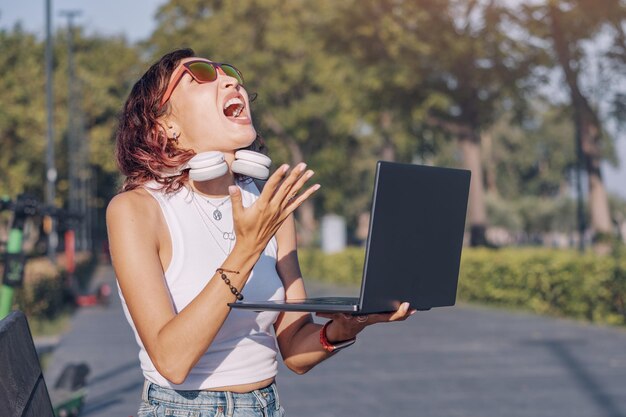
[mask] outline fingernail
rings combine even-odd
[[[414,310],[410,312],[410,314],[411,316],[415,314],[416,312],[417,314],[417,310]]]
[[[299,167],[297,167],[299,172],[305,171],[304,170],[306,167],[307,166],[306,163],[302,162],[297,166]]]
[[[281,167],[281,172],[284,173],[289,169],[289,165],[287,164],[283,164]]]
[[[316,184],[311,188],[315,191],[317,191],[320,187],[321,189],[321,185],[320,184]]]
[[[228,190],[230,195],[234,195],[236,193],[237,189],[237,187],[233,185],[232,185],[228,187]]]
[[[314,175],[314,171],[310,170],[305,174],[305,178],[307,178],[307,179],[313,176]]]
[[[409,304],[410,303],[406,302],[402,304],[402,308],[404,312],[408,311],[409,307]]]

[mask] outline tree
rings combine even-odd
[[[89,169],[99,173],[93,180],[96,192],[91,203],[102,211],[106,203],[115,192],[118,175],[114,155],[114,138],[118,112],[129,89],[131,80],[137,76],[139,58],[135,50],[124,40],[119,38],[85,37],[79,29],[75,37],[75,56],[77,71],[76,80],[67,80],[67,61],[66,32],[60,31],[55,35],[54,68],[54,109],[56,164],[59,175],[56,206],[62,207],[66,205],[68,186],[67,176],[69,158],[74,157],[87,159]],[[3,105],[0,111],[0,143],[5,151],[0,154],[0,193],[14,198],[22,192],[28,192],[42,199],[45,170],[44,162],[46,127],[45,82],[43,59],[43,43],[33,35],[23,31],[19,25],[11,30],[0,30],[0,69],[3,75],[0,81],[0,93],[3,98]],[[80,141],[89,142],[88,154],[79,154],[74,149],[69,151],[66,144],[68,124],[68,82],[79,84],[81,131]],[[101,221],[100,231],[104,236],[105,230]]]
[[[544,238],[547,232],[558,232],[571,236],[571,232],[575,229],[575,205],[570,184],[571,174],[576,165],[574,148],[574,144],[570,139],[573,134],[573,128],[570,123],[571,113],[568,106],[555,106],[543,101],[533,100],[530,104],[524,121],[520,123],[510,114],[506,114],[496,121],[483,137],[483,165],[485,169],[487,190],[487,208],[490,227],[505,229],[506,233],[499,233],[518,243],[536,243]]]
[[[449,98],[450,106],[432,109],[431,116],[433,124],[440,126],[457,139],[463,156],[465,166],[472,171],[469,208],[469,220],[471,228],[470,242],[472,246],[488,244],[486,237],[487,218],[481,150],[481,137],[505,111],[510,111],[517,115],[524,111],[529,93],[533,90],[532,84],[527,82],[533,73],[533,69],[542,62],[543,58],[541,51],[514,38],[508,30],[508,9],[498,1],[450,1],[448,5],[449,12],[444,23],[444,34],[435,39],[438,50],[443,51],[440,60],[436,61],[431,71],[439,76],[434,86]]]
[[[157,16],[159,24],[148,44],[155,49],[155,55],[160,55],[176,46],[192,47],[198,55],[232,63],[242,71],[249,91],[258,93],[253,113],[258,129],[266,138],[274,160],[295,164],[306,159],[317,173],[316,180],[324,185],[315,200],[320,208],[334,209],[337,199],[330,196],[346,184],[344,177],[337,174],[345,164],[343,160],[350,157],[350,153],[342,155],[336,152],[340,149],[350,150],[349,136],[356,120],[350,109],[351,97],[343,88],[350,74],[341,57],[327,54],[316,30],[334,4],[330,1],[319,1],[314,4],[303,0],[249,0],[236,2],[177,0],[163,6]],[[312,241],[315,224],[313,202],[308,201],[298,210],[301,242],[307,244]],[[336,163],[335,169],[328,169],[331,163]]]
[[[487,222],[484,193],[483,168],[481,162],[481,135],[504,110],[523,106],[525,93],[531,86],[523,82],[541,59],[541,51],[517,41],[508,34],[506,26],[506,9],[495,1],[426,0],[416,1],[364,1],[344,3],[344,20],[335,25],[331,38],[338,49],[347,49],[364,70],[360,72],[365,99],[361,108],[382,139],[383,158],[397,158],[397,149],[402,149],[400,159],[413,159],[420,148],[424,150],[424,140],[415,138],[416,133],[424,136],[425,131],[438,129],[458,142],[463,158],[463,164],[472,171],[469,216],[472,245],[487,245],[485,234]]]
[[[45,122],[44,67],[42,63],[43,51],[42,44],[31,34],[25,33],[19,25],[9,31],[0,29],[0,71],[3,75],[0,79],[0,94],[3,98],[3,104],[0,109],[0,140],[3,150],[0,154],[0,193],[14,198],[20,193],[26,191],[43,196],[42,187],[44,180]]]
[[[539,4],[521,6],[522,25],[526,27],[533,40],[550,40],[549,46],[555,65],[561,69],[565,83],[569,92],[569,102],[572,108],[578,151],[588,178],[589,201],[591,224],[599,250],[603,250],[603,243],[612,233],[611,217],[607,192],[604,186],[601,171],[601,163],[610,149],[611,142],[607,136],[599,110],[599,102],[593,103],[590,93],[593,87],[584,84],[584,74],[593,71],[589,63],[594,60],[602,61],[623,59],[623,35],[622,24],[626,22],[626,5],[620,2],[606,0],[593,2],[582,0],[548,0]],[[612,114],[619,114],[624,95],[606,92],[602,96],[601,100],[608,101],[613,110]],[[607,35],[612,39],[611,48],[602,53],[598,53],[597,49]],[[593,52],[585,46],[592,41],[595,47]]]
[[[568,106],[556,106],[540,101],[533,101],[523,123],[519,123],[511,114],[505,114],[495,122],[484,137],[489,145],[483,154],[483,158],[487,179],[486,184],[490,193],[508,201],[514,201],[522,196],[530,195],[545,198],[571,197],[571,188],[568,180],[576,164],[574,148],[574,144],[570,139],[574,131],[569,121],[571,115]]]

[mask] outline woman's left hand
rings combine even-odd
[[[409,303],[405,302],[400,305],[397,311],[390,313],[381,313],[365,315],[354,315],[343,313],[316,313],[316,316],[332,319],[334,321],[328,327],[326,332],[328,340],[332,343],[352,339],[366,327],[376,323],[404,321],[417,311],[414,309],[410,309]]]

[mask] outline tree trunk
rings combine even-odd
[[[600,234],[610,235],[612,231],[612,227],[608,197],[608,195],[602,179],[601,169],[600,130],[597,124],[588,121],[584,116],[579,123],[580,129],[581,146],[583,155],[585,168],[588,174],[589,194],[589,201],[591,221],[591,225],[596,236]]]
[[[482,161],[485,168],[485,174],[486,192],[494,195],[498,194],[496,178],[496,167],[493,161],[493,138],[491,132],[486,132],[482,134],[481,142],[482,146],[482,154],[483,158]]]
[[[483,173],[481,143],[481,139],[476,129],[472,128],[470,124],[453,121],[447,121],[431,114],[427,118],[427,122],[432,125],[439,127],[457,138],[463,157],[464,166],[471,171],[471,176],[468,207],[468,216],[470,227],[470,245],[475,247],[478,246],[492,246],[488,241],[486,236],[487,222],[487,215],[483,177]]]
[[[465,167],[471,171],[471,178],[468,207],[469,205],[470,241],[470,246],[488,246],[486,235],[487,218],[481,156],[481,150],[480,137],[477,133],[472,131],[471,133],[463,133],[459,134],[458,138],[464,161]]]
[[[606,237],[611,237],[612,227],[607,193],[602,180],[601,169],[601,125],[599,119],[587,100],[583,95],[579,87],[578,72],[572,65],[571,46],[565,38],[561,26],[561,11],[552,3],[549,8],[551,19],[551,29],[556,53],[560,65],[563,70],[570,92],[571,102],[573,107],[578,144],[580,148],[585,169],[588,175],[589,193],[589,204],[591,216],[591,225],[596,242],[595,249],[599,252],[606,252],[607,248]]]
[[[380,118],[381,134],[382,134],[383,144],[381,152],[381,159],[385,161],[394,162],[396,159],[396,152],[395,145],[392,139],[391,129],[393,121],[393,117],[390,111],[383,111]]]
[[[317,225],[315,217],[315,208],[313,203],[310,199],[306,199],[303,203],[295,212],[295,217],[298,224],[297,232],[298,244],[302,246],[310,246],[314,240],[314,236]],[[304,160],[302,151],[299,145],[292,137],[287,134],[282,126],[270,113],[264,114],[264,122],[274,133],[289,150],[291,166],[294,166]]]

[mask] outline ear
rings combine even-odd
[[[175,139],[180,137],[181,133],[180,127],[176,121],[171,117],[163,116],[158,121],[158,125],[157,129],[159,129],[166,137]]]

